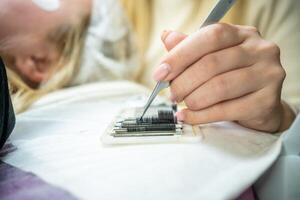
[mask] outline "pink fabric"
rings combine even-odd
[[[240,195],[237,199],[238,200],[255,200],[255,199],[252,187],[250,187]]]

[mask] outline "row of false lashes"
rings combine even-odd
[[[174,111],[172,110],[158,110],[158,111],[157,115],[153,116],[143,117],[141,120],[138,116],[138,118],[132,118],[126,119],[120,122],[118,126],[115,130],[117,132],[149,132],[170,131],[174,131],[178,128],[177,121],[176,117],[174,115]]]
[[[161,124],[176,123],[177,121],[172,110],[158,110],[158,112],[157,116],[143,117],[142,119],[138,118],[136,118],[136,123],[139,124]]]

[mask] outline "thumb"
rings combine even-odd
[[[178,44],[182,41],[188,36],[184,34],[179,32],[166,30],[161,34],[161,39],[164,44],[166,49],[169,51],[175,47]]]

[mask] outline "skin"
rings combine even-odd
[[[294,119],[295,115],[288,105],[281,98],[282,84],[286,75],[280,61],[280,49],[276,44],[262,39],[257,29],[253,27],[222,24],[219,23],[205,27],[194,33],[188,36],[184,34],[172,31],[165,31],[162,35],[162,40],[165,45],[168,52],[161,62],[154,74],[155,81],[170,81],[171,100],[175,102],[185,102],[187,108],[182,110],[177,113],[178,120],[191,124],[200,124],[219,121],[234,121],[246,127],[262,131],[271,132],[283,131],[289,127]]]
[[[172,100],[178,102],[185,102],[187,108],[177,113],[178,119],[187,123],[195,124],[226,120],[235,121],[246,127],[264,131],[273,132],[284,130],[290,126],[295,116],[289,107],[280,99],[282,84],[285,77],[285,72],[280,62],[279,48],[273,43],[263,40],[257,30],[252,27],[239,26],[222,24],[214,24],[206,27],[189,36],[179,33],[168,31],[162,35],[162,39],[169,53],[162,60],[161,65],[156,71],[154,76],[156,80],[171,81]],[[43,11],[30,1],[18,0],[0,0],[0,55],[9,66],[31,87],[36,87],[42,82],[48,79],[50,72],[50,67],[56,63],[59,57],[58,46],[49,40],[48,34],[60,26],[70,23],[76,23],[79,10],[90,13],[90,0],[63,0],[59,10],[52,12]]]
[[[42,82],[49,78],[51,66],[55,65],[59,58],[60,54],[56,44],[49,39],[49,34],[65,24],[74,24],[79,19],[78,16],[79,11],[90,13],[91,1],[89,0],[62,0],[60,8],[58,10],[51,12],[44,11],[36,5],[30,0],[0,0],[0,23],[1,27],[0,32],[0,55],[4,60],[5,63],[13,70],[30,86],[34,88],[38,86]]]

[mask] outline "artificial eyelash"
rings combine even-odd
[[[155,125],[149,124],[151,125],[135,125],[125,126],[123,125],[119,128],[117,129],[129,132],[136,132],[153,131],[174,131],[176,129],[176,125],[174,124],[163,124]]]
[[[141,119],[139,118],[140,117],[136,118],[136,123],[139,124],[149,123],[150,124],[157,124],[172,123],[176,123],[176,117],[175,119],[173,111],[165,110],[158,110],[158,116],[145,117]]]
[[[177,108],[176,106],[169,107],[167,106],[162,106],[164,107],[152,108],[156,111],[152,115],[144,117],[141,119],[138,117],[131,118],[127,118],[116,123],[113,130],[114,130],[115,136],[138,136],[139,134],[143,136],[150,136],[156,135],[153,133],[157,133],[157,135],[161,135],[158,133],[174,134],[182,129],[181,125],[177,124],[177,120],[174,114]],[[139,114],[136,115],[139,116]]]

